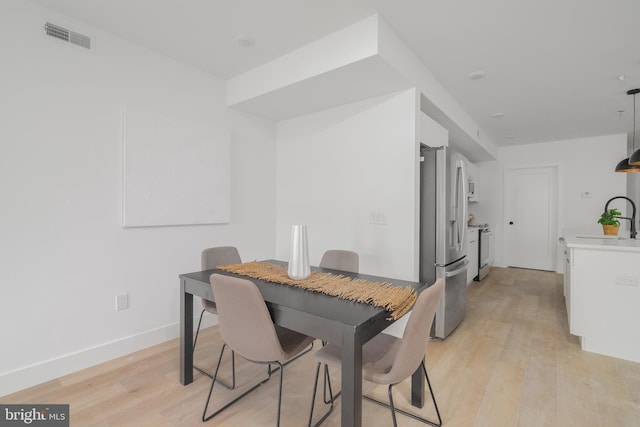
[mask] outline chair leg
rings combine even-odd
[[[231,385],[226,384],[225,382],[220,379],[215,380],[224,387],[229,390],[231,390],[235,389],[236,382],[235,367],[235,354],[232,350],[231,356],[232,368],[232,381]],[[207,372],[203,370],[197,366],[194,365],[194,368],[206,376],[210,378],[213,378],[213,376]]]
[[[428,386],[436,412],[438,418],[438,422],[437,427],[439,427],[442,425],[442,421],[438,406],[436,400],[427,372],[426,367],[423,359],[422,364],[423,371],[428,385]]]
[[[211,382],[211,386],[208,395],[202,417],[202,421],[205,422],[209,420],[229,407],[242,398],[267,382],[271,377],[271,372],[269,372],[269,376],[252,387],[233,400],[222,407],[213,413],[207,416],[207,411],[211,398],[214,387],[217,381],[217,376],[220,366],[223,355],[227,345],[226,342],[222,347],[216,368]],[[282,382],[282,372],[281,374],[281,384]],[[280,396],[281,394],[281,386],[280,388]],[[279,413],[278,415],[278,423],[279,421]]]
[[[325,404],[332,403],[336,399],[341,396],[342,390],[338,391],[339,392],[332,396],[328,364],[327,366],[325,363],[324,368],[323,393],[323,400]],[[330,394],[329,398],[327,398],[327,386],[328,384]]]
[[[377,404],[391,409],[392,413],[392,417],[394,421],[394,426],[396,426],[395,417],[395,412],[399,413],[417,420],[435,427],[442,427],[442,420],[440,414],[433,391],[432,387],[430,383],[424,362],[423,361],[421,365],[426,379],[438,419],[438,424],[424,418],[420,417],[414,414],[395,408],[393,404],[392,393],[392,385],[390,385],[388,391],[390,404],[384,403],[386,402],[381,402],[368,396],[363,396],[363,398],[367,400]]]
[[[341,395],[341,390],[334,396],[330,396],[330,398],[327,398],[327,384],[329,380],[329,374],[328,365],[324,366],[325,373],[324,371],[323,388],[323,400],[325,404],[327,404],[331,403]],[[323,340],[322,341],[322,347],[326,346],[327,342]],[[329,383],[329,388],[330,386],[330,381]]]
[[[442,420],[427,372],[424,360],[421,365],[430,393],[438,419],[438,424],[431,421],[400,409],[396,409],[393,402],[392,391],[393,385],[389,385],[388,391],[389,399],[389,404],[377,400],[368,396],[363,395],[363,399],[367,400],[390,409],[392,413],[393,427],[397,427],[396,412],[435,427],[442,427]],[[317,427],[325,420],[332,411],[334,402],[341,394],[341,390],[333,396],[330,380],[329,373],[327,365],[325,365],[325,387],[328,383],[329,395],[329,401],[325,400],[326,396],[322,396],[326,404],[332,404],[327,413],[314,425]],[[310,416],[308,425],[311,426],[318,379],[319,377],[320,361],[316,370],[316,375],[314,385],[314,390]]]
[[[226,348],[226,344],[223,344],[219,357],[215,372],[212,378],[211,385],[203,413],[202,418],[202,422],[207,421],[217,414],[218,412],[215,413],[210,416],[206,416],[206,414],[215,384],[218,372],[223,355]]]
[[[328,369],[325,364],[324,379],[324,389],[326,389],[328,381],[328,386],[330,398],[328,402],[326,400],[325,403],[331,405],[328,410],[314,426],[317,427],[325,421],[334,409],[334,401],[335,399],[332,392],[330,381],[328,377]],[[317,391],[320,368],[321,363],[317,362],[316,373],[314,383],[314,387],[309,418],[308,427],[311,427],[313,418],[313,413]],[[324,401],[325,396],[323,396]]]
[[[393,401],[392,389],[393,385],[389,385],[388,388],[388,394],[390,407],[391,411],[393,426],[397,427],[397,423],[394,404]]]
[[[314,386],[312,396],[310,411],[309,419],[308,423],[308,427],[311,427],[311,425],[313,417],[313,412],[315,404],[315,399],[317,390],[317,386],[319,374],[319,371],[321,363],[319,361],[317,364],[315,377],[314,382]]]
[[[275,362],[279,365],[280,371],[280,378],[279,385],[278,398],[277,419],[277,427],[280,427],[281,409],[282,391],[283,383],[284,365],[279,362]]]
[[[221,380],[217,380],[220,384],[229,390],[234,390],[236,382],[235,377],[235,354],[232,349],[231,359],[232,363],[232,381],[231,385],[228,385]],[[196,345],[203,316],[206,310],[203,309],[201,312],[195,336],[192,350],[192,354],[195,354]],[[203,374],[210,378],[214,378],[211,374],[198,367],[194,365],[193,367],[198,371]]]
[[[195,349],[199,332],[201,325],[201,321],[202,323],[203,316],[206,310],[203,309],[201,312],[199,319],[198,325],[197,327],[193,345],[193,350],[195,353]]]

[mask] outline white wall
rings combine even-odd
[[[377,17],[374,15],[314,41],[286,54],[230,79],[228,85],[228,104],[233,105],[267,93],[293,85],[365,59],[377,54]]]
[[[473,159],[495,159],[496,147],[479,127],[386,22],[376,14],[230,79],[228,85],[228,103],[239,108],[278,120],[283,120],[359,100],[416,87],[422,94],[421,107],[423,112],[439,123],[449,131],[449,139],[453,148]]]
[[[326,249],[345,249],[357,251],[360,256],[360,270],[367,273],[413,280],[417,279],[416,252],[416,215],[418,168],[416,129],[417,93],[412,89],[280,122],[277,127],[277,254],[279,259],[288,259],[291,224],[308,224],[310,264],[317,264]],[[386,225],[370,224],[371,213],[384,214]]]
[[[495,265],[504,266],[503,256],[504,202],[504,173],[506,169],[520,167],[557,166],[559,174],[558,211],[558,231],[568,228],[598,229],[597,221],[606,201],[613,196],[626,194],[626,174],[614,172],[615,165],[626,156],[626,134],[620,134],[599,137],[585,138],[499,148],[498,153],[498,160],[491,162],[480,162],[480,202],[469,206],[478,223],[488,222],[496,225],[496,254]],[[592,198],[581,198],[581,192],[591,192]],[[618,206],[624,209],[624,204]]]
[[[179,317],[178,274],[199,269],[199,254],[203,247],[227,244],[237,245],[244,260],[275,256],[275,124],[232,111],[225,106],[225,85],[224,81],[22,0],[0,1],[1,55],[0,88],[0,142],[2,150],[0,157],[0,287],[0,395],[115,357],[176,336]],[[121,110],[125,104],[232,131],[232,190],[231,224],[128,229],[121,228],[122,173]],[[95,36],[96,50],[92,53],[44,37],[42,27],[46,20]],[[114,312],[115,295],[130,293],[130,310]]]
[[[408,81],[412,82],[428,101],[422,104],[423,111],[448,129],[450,141],[457,145],[456,151],[472,153],[483,153],[484,158],[495,158],[496,146],[479,126],[467,113],[428,69],[398,36],[392,28],[379,17],[379,45],[380,55],[397,69]]]

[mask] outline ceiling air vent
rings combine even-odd
[[[45,33],[48,36],[91,50],[91,37],[75,32],[63,27],[47,22],[44,27]]]

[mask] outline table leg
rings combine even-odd
[[[353,328],[345,326],[343,330],[342,345],[342,392],[341,427],[358,427],[362,425],[362,343]]]
[[[411,384],[411,404],[415,407],[421,408],[424,406],[425,384],[425,378],[420,365],[412,375]]]
[[[186,281],[181,279],[180,288],[180,383],[184,385],[190,384],[193,380],[193,294],[186,292]]]

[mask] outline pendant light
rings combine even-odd
[[[640,93],[640,89],[634,89],[627,91],[627,95],[633,95],[634,104],[633,125],[632,143],[633,147],[633,152],[631,156],[619,162],[615,169],[616,172],[640,172],[640,149],[638,150],[635,149],[636,121],[636,109],[635,94]]]

